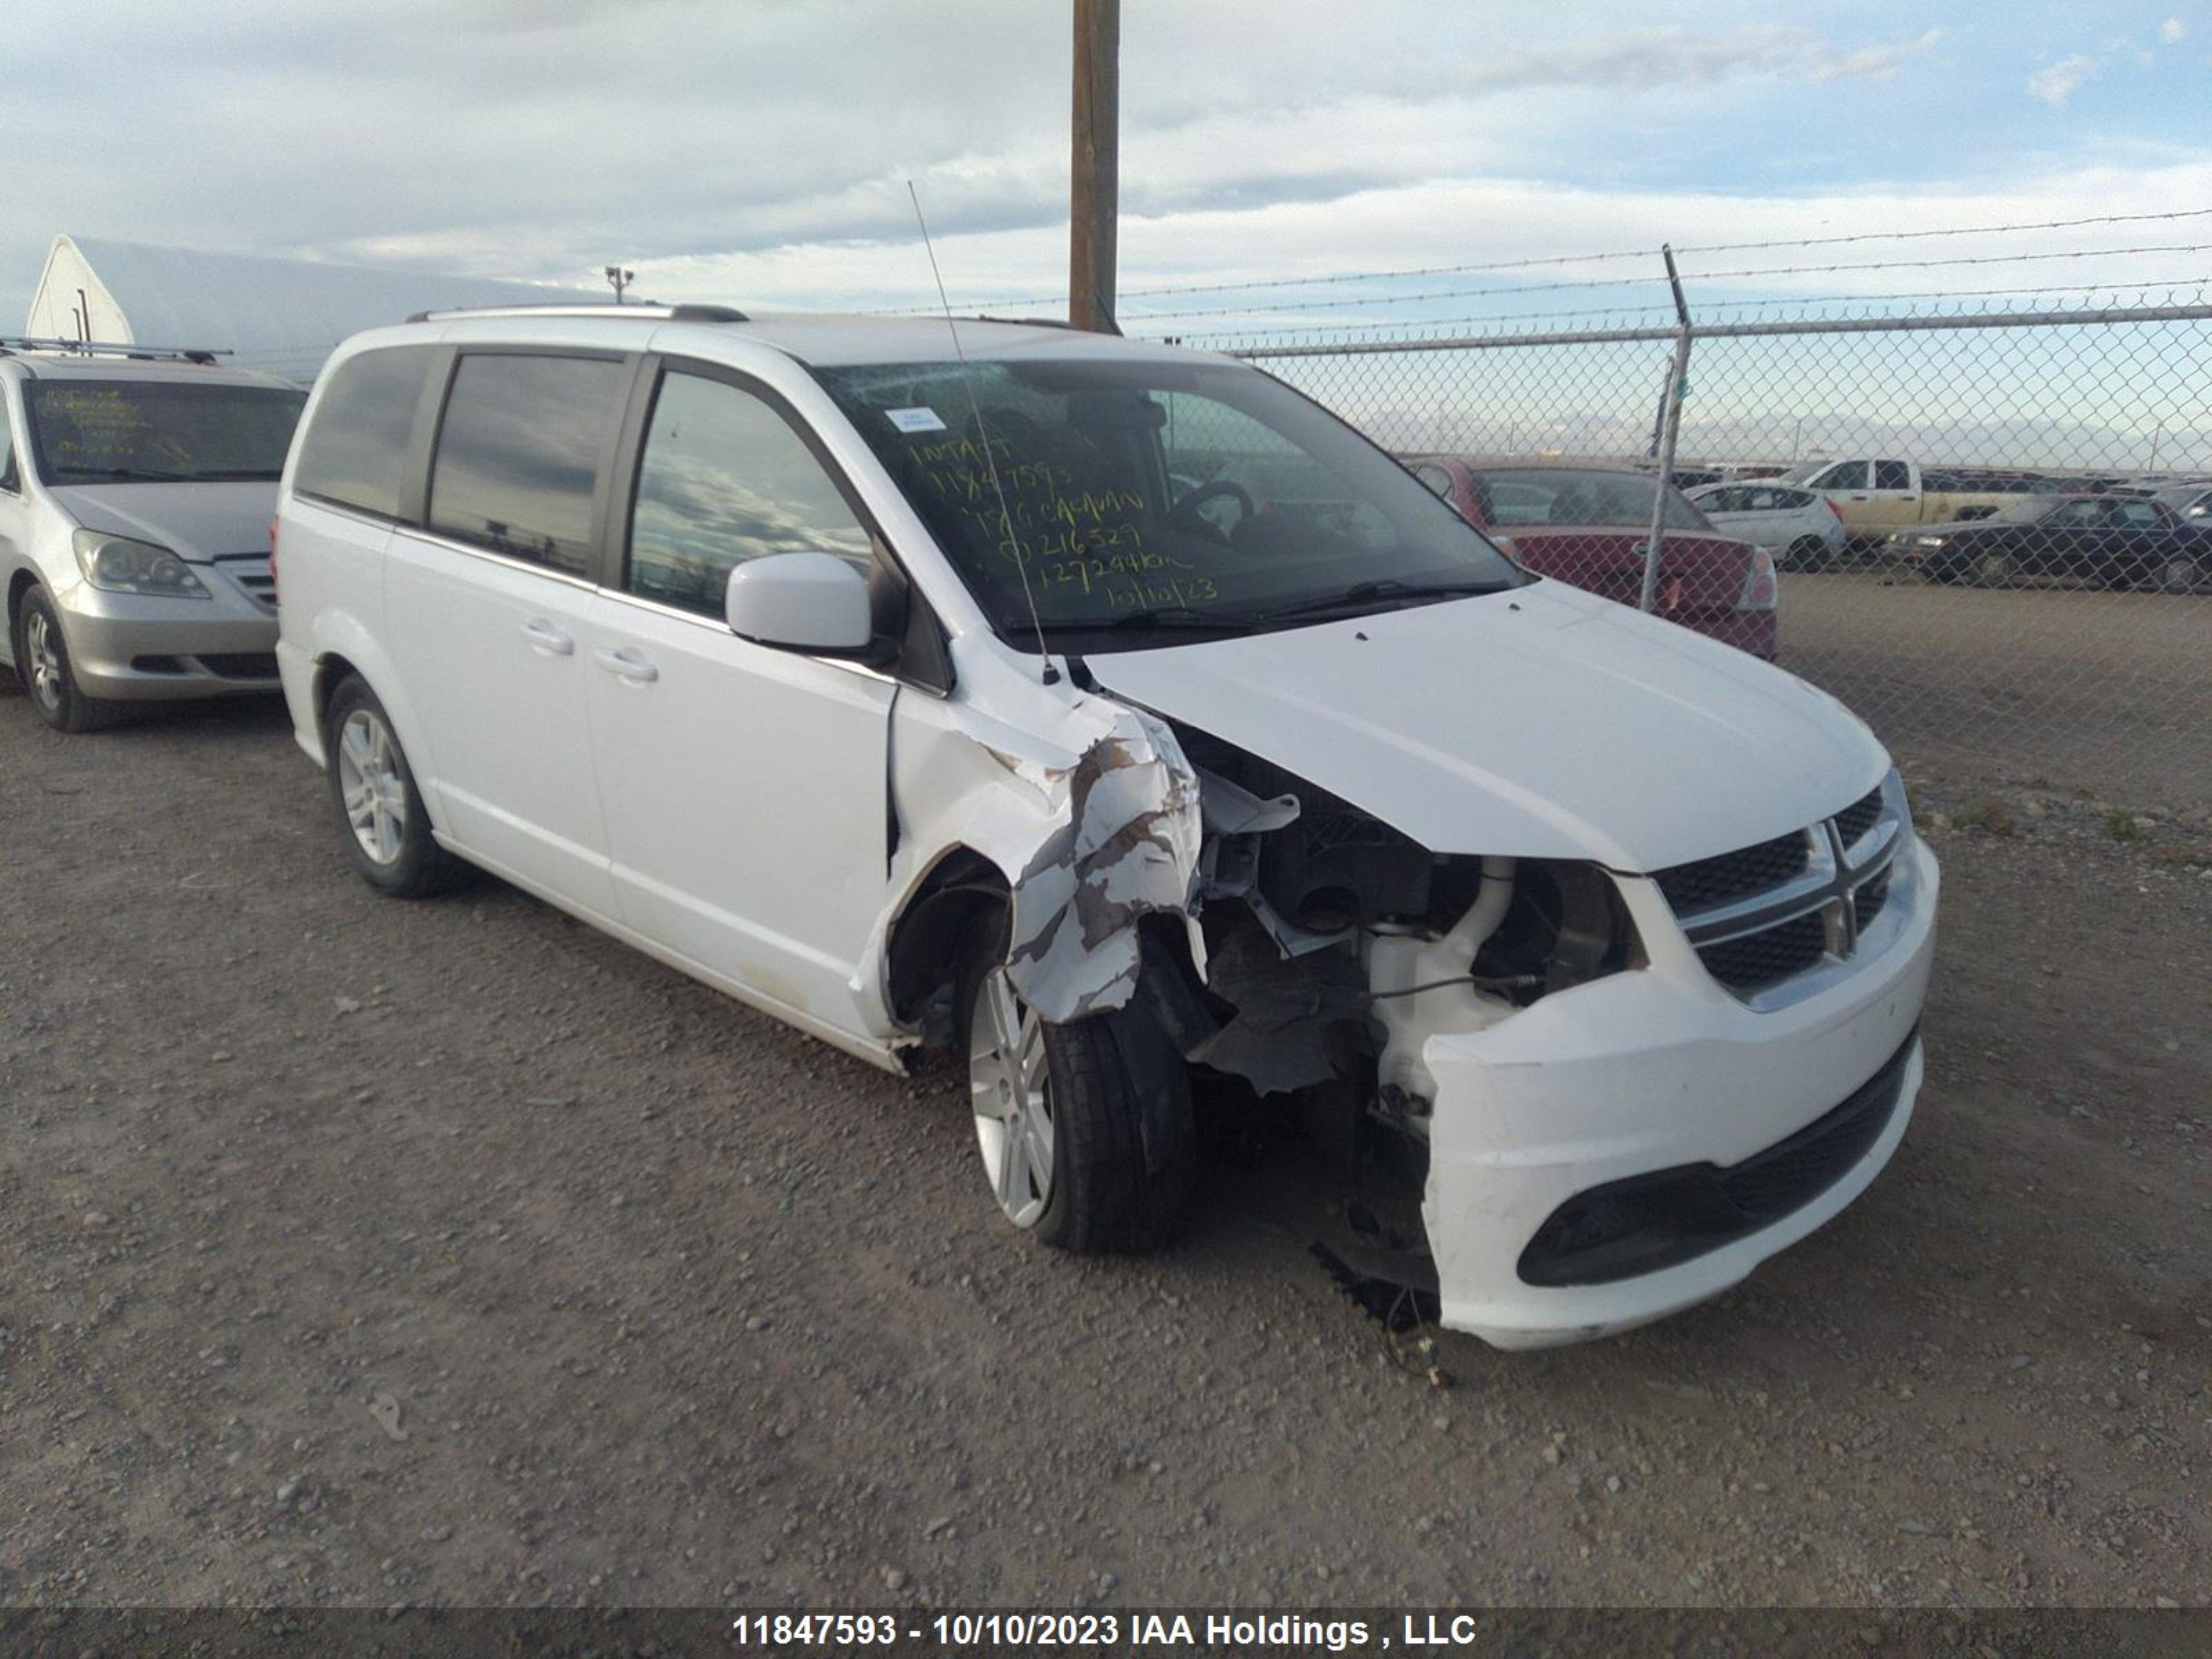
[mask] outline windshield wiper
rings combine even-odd
[[[111,482],[179,482],[184,475],[171,472],[126,467],[101,468],[63,465],[54,469],[57,472]]]
[[[193,481],[275,481],[281,478],[281,469],[259,468],[205,469],[191,476]]]
[[[1495,593],[1513,585],[1494,580],[1457,580],[1432,582],[1410,582],[1396,578],[1378,578],[1360,582],[1338,593],[1285,605],[1260,613],[1255,620],[1262,623],[1291,617],[1317,616],[1340,611],[1357,611],[1372,602],[1385,599],[1461,597]]]
[[[1205,611],[1181,605],[1146,608],[1098,618],[1042,619],[1038,625],[1044,632],[1185,629],[1243,634],[1253,630],[1255,619],[1242,614]],[[1028,619],[1019,617],[1003,625],[1006,632],[1017,634],[1028,630]]]

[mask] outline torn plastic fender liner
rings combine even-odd
[[[1064,1023],[1127,1005],[1135,987],[1140,957],[1138,923],[1146,914],[1189,915],[1203,836],[1197,775],[1166,725],[1137,709],[1121,708],[1110,729],[1091,744],[1068,774],[1068,815],[1043,841],[1013,884],[1008,974],[1016,992],[1048,1022]]]

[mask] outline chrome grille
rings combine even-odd
[[[1807,833],[1800,830],[1740,850],[1669,867],[1656,873],[1654,878],[1678,915],[1709,908],[1776,886],[1802,872],[1809,860],[1811,843]]]
[[[1846,848],[1855,846],[1878,821],[1882,805],[1882,788],[1878,787],[1835,816],[1835,823],[1838,833]]]
[[[1698,955],[1711,974],[1734,992],[1750,993],[1802,972],[1821,961],[1826,948],[1826,932],[1821,915],[1813,910],[1776,926],[1700,948]]]
[[[277,605],[276,580],[270,559],[265,553],[222,557],[215,561],[218,569],[243,592],[258,603],[274,611]]]
[[[1893,794],[1893,778],[1817,823],[1735,851],[1663,869],[1653,877],[1709,973],[1738,998],[1755,1006],[1785,1000],[1782,987],[1826,962],[1847,959],[1856,951],[1860,934],[1882,914],[1889,899],[1892,866],[1905,823],[1901,788]]]

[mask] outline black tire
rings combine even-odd
[[[1832,562],[1827,542],[1816,536],[1801,537],[1785,549],[1782,562],[1786,569],[1820,570]]]
[[[1080,1254],[1142,1253],[1169,1240],[1185,1213],[1197,1170],[1198,1147],[1185,1063],[1158,1020],[1137,998],[1130,1005],[1065,1024],[1042,1025],[1052,1135],[1052,1177],[1042,1210],[1025,1228],[1043,1244]],[[958,981],[955,1028],[963,1075],[974,1087],[973,1033],[979,1001],[1006,956],[1006,919],[1002,913],[971,935]]]
[[[83,734],[113,724],[123,716],[125,706],[85,694],[76,680],[58,614],[45,588],[33,586],[24,595],[16,615],[11,643],[19,683],[42,720],[58,731]],[[46,672],[33,659],[41,657]]]
[[[325,713],[324,728],[326,778],[342,840],[356,872],[372,888],[386,896],[410,899],[430,896],[450,890],[466,877],[468,866],[435,843],[428,815],[395,731],[381,704],[362,678],[350,675],[334,690]],[[354,728],[368,733],[373,749],[380,732],[384,750],[383,773],[373,784],[381,790],[386,805],[399,804],[395,833],[382,838],[390,851],[382,857],[369,844],[380,836],[357,832],[344,776],[348,763],[340,748]]]
[[[1991,550],[1973,555],[1972,567],[1975,586],[1987,589],[1998,589],[2011,586],[2015,573],[2014,562],[2008,555],[2001,550]]]
[[[2204,579],[2203,569],[2196,560],[2185,555],[2168,557],[2158,569],[2149,574],[2144,585],[2150,589],[2168,593],[2186,594],[2193,592]]]

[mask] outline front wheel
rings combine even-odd
[[[332,802],[352,863],[365,881],[385,895],[405,898],[426,896],[447,890],[464,874],[466,866],[435,842],[426,808],[387,713],[363,680],[349,676],[333,692],[325,720],[325,742]]]
[[[82,690],[76,678],[57,610],[45,588],[33,586],[24,596],[16,618],[14,653],[21,683],[41,719],[54,729],[75,734],[89,732],[113,723],[123,712],[118,704],[93,697]]]
[[[982,931],[963,976],[959,1024],[967,1048],[969,1087],[979,1150],[994,1197],[1007,1220],[1048,1245],[1080,1253],[1142,1252],[1164,1243],[1182,1215],[1196,1169],[1196,1138],[1184,1065],[1159,1023],[1138,1003],[1064,1024],[1047,1024],[1019,1000],[1004,966],[1004,926]]]
[[[1974,561],[1973,568],[1976,585],[1984,588],[2001,588],[2009,585],[2014,576],[2014,564],[2009,556],[2001,551],[1992,550],[1979,555]]]
[[[1784,568],[1814,570],[1820,568],[1831,562],[1829,544],[1818,536],[1805,536],[1790,544],[1784,550],[1782,561]]]
[[[2151,585],[2166,592],[2186,594],[2193,591],[2201,578],[2197,560],[2185,555],[2179,555],[2168,558],[2160,568],[2156,580]]]

